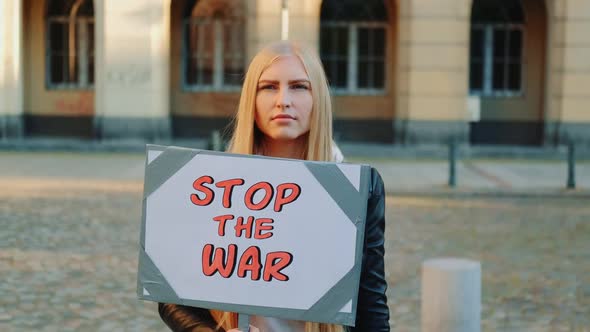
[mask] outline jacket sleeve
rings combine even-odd
[[[216,329],[216,323],[208,310],[206,309],[191,307],[175,304],[159,303],[158,309],[161,318],[172,331],[177,332],[226,332],[222,329]]]
[[[365,229],[365,235],[362,266],[357,308],[356,326],[349,330],[353,332],[379,332],[390,331],[389,322],[389,310],[386,295],[387,283],[385,279],[384,268],[384,242],[385,220],[385,196],[384,185],[380,176],[376,170],[372,168],[371,173],[371,180],[372,184],[367,207],[367,215]]]

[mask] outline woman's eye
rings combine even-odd
[[[310,88],[306,85],[304,84],[296,84],[291,87],[294,89],[298,89],[307,90]]]
[[[272,90],[276,88],[274,85],[270,84],[265,84],[267,85],[262,85],[257,88],[260,90]]]

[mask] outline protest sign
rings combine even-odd
[[[147,150],[138,276],[138,295],[141,299],[236,312],[244,314],[279,317],[289,319],[354,325],[361,264],[370,170],[368,166],[303,161],[240,155],[182,148],[148,145]]]

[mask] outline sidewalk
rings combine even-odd
[[[548,191],[559,192],[563,178],[562,163],[554,161],[535,161],[529,162],[475,159],[458,164],[458,189],[445,189],[447,166],[444,160],[376,158],[357,161],[374,165],[382,173],[389,192],[399,195],[386,197],[385,265],[392,325],[396,331],[420,331],[420,266],[427,259],[438,257],[466,257],[482,263],[482,331],[574,331],[580,327],[590,326],[588,287],[590,280],[587,264],[590,240],[590,199],[572,196],[568,193],[549,198],[532,196],[544,184]],[[143,153],[83,152],[6,152],[0,152],[0,213],[2,224],[0,255],[0,331],[45,330],[68,331],[165,331],[155,303],[137,300],[136,292],[138,244],[140,229],[144,158]],[[457,195],[480,193],[486,191],[502,195],[470,198],[446,196],[432,197],[398,196],[407,193]],[[580,183],[588,180],[588,161],[578,168]],[[524,187],[525,197],[501,196]]]
[[[429,154],[424,151],[407,148],[403,154],[377,146],[356,146],[343,145],[342,149],[349,162],[368,164],[375,167],[382,176],[388,193],[396,195],[496,195],[519,196],[573,196],[590,197],[590,160],[577,160],[575,171],[576,189],[570,190],[566,189],[567,177],[567,166],[563,151],[553,152],[516,150],[512,154],[504,152],[505,158],[486,158],[479,156],[460,156],[456,168],[456,188],[448,187],[449,175],[449,166],[444,147],[434,148]],[[92,148],[81,149],[77,142],[69,148],[61,148],[66,152],[53,152],[50,145],[44,148],[28,149],[33,151],[17,151],[0,147],[0,178],[51,178],[55,180],[77,180],[122,181],[136,185],[140,188],[143,180],[144,156],[134,144],[121,149],[122,145],[114,145],[120,152],[113,152],[108,147],[96,145]],[[482,154],[480,149],[477,153]]]
[[[449,163],[444,161],[399,160],[375,161],[370,162],[381,174],[386,185],[386,189],[389,194],[404,195],[429,195],[433,196],[446,195],[478,195],[531,196],[577,196],[590,197],[590,162],[579,162],[576,166],[576,189],[566,189],[567,179],[567,166],[565,162],[553,161],[492,159],[472,159],[458,162],[456,168],[456,188],[449,187]]]

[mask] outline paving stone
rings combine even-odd
[[[420,331],[420,268],[423,261],[432,257],[457,256],[482,261],[483,298],[482,323],[483,331],[590,331],[590,264],[582,264],[590,259],[590,205],[587,198],[571,196],[563,197],[457,197],[389,196],[387,206],[386,251],[386,275],[390,286],[388,292],[394,331]],[[29,185],[27,178],[11,179],[0,177],[0,212],[2,227],[0,234],[0,331],[44,330],[49,331],[167,331],[158,315],[156,303],[137,301],[136,294],[137,244],[139,231],[141,204],[141,185],[132,184],[120,185],[126,179],[72,180],[56,176],[35,179],[38,189],[26,189]]]

